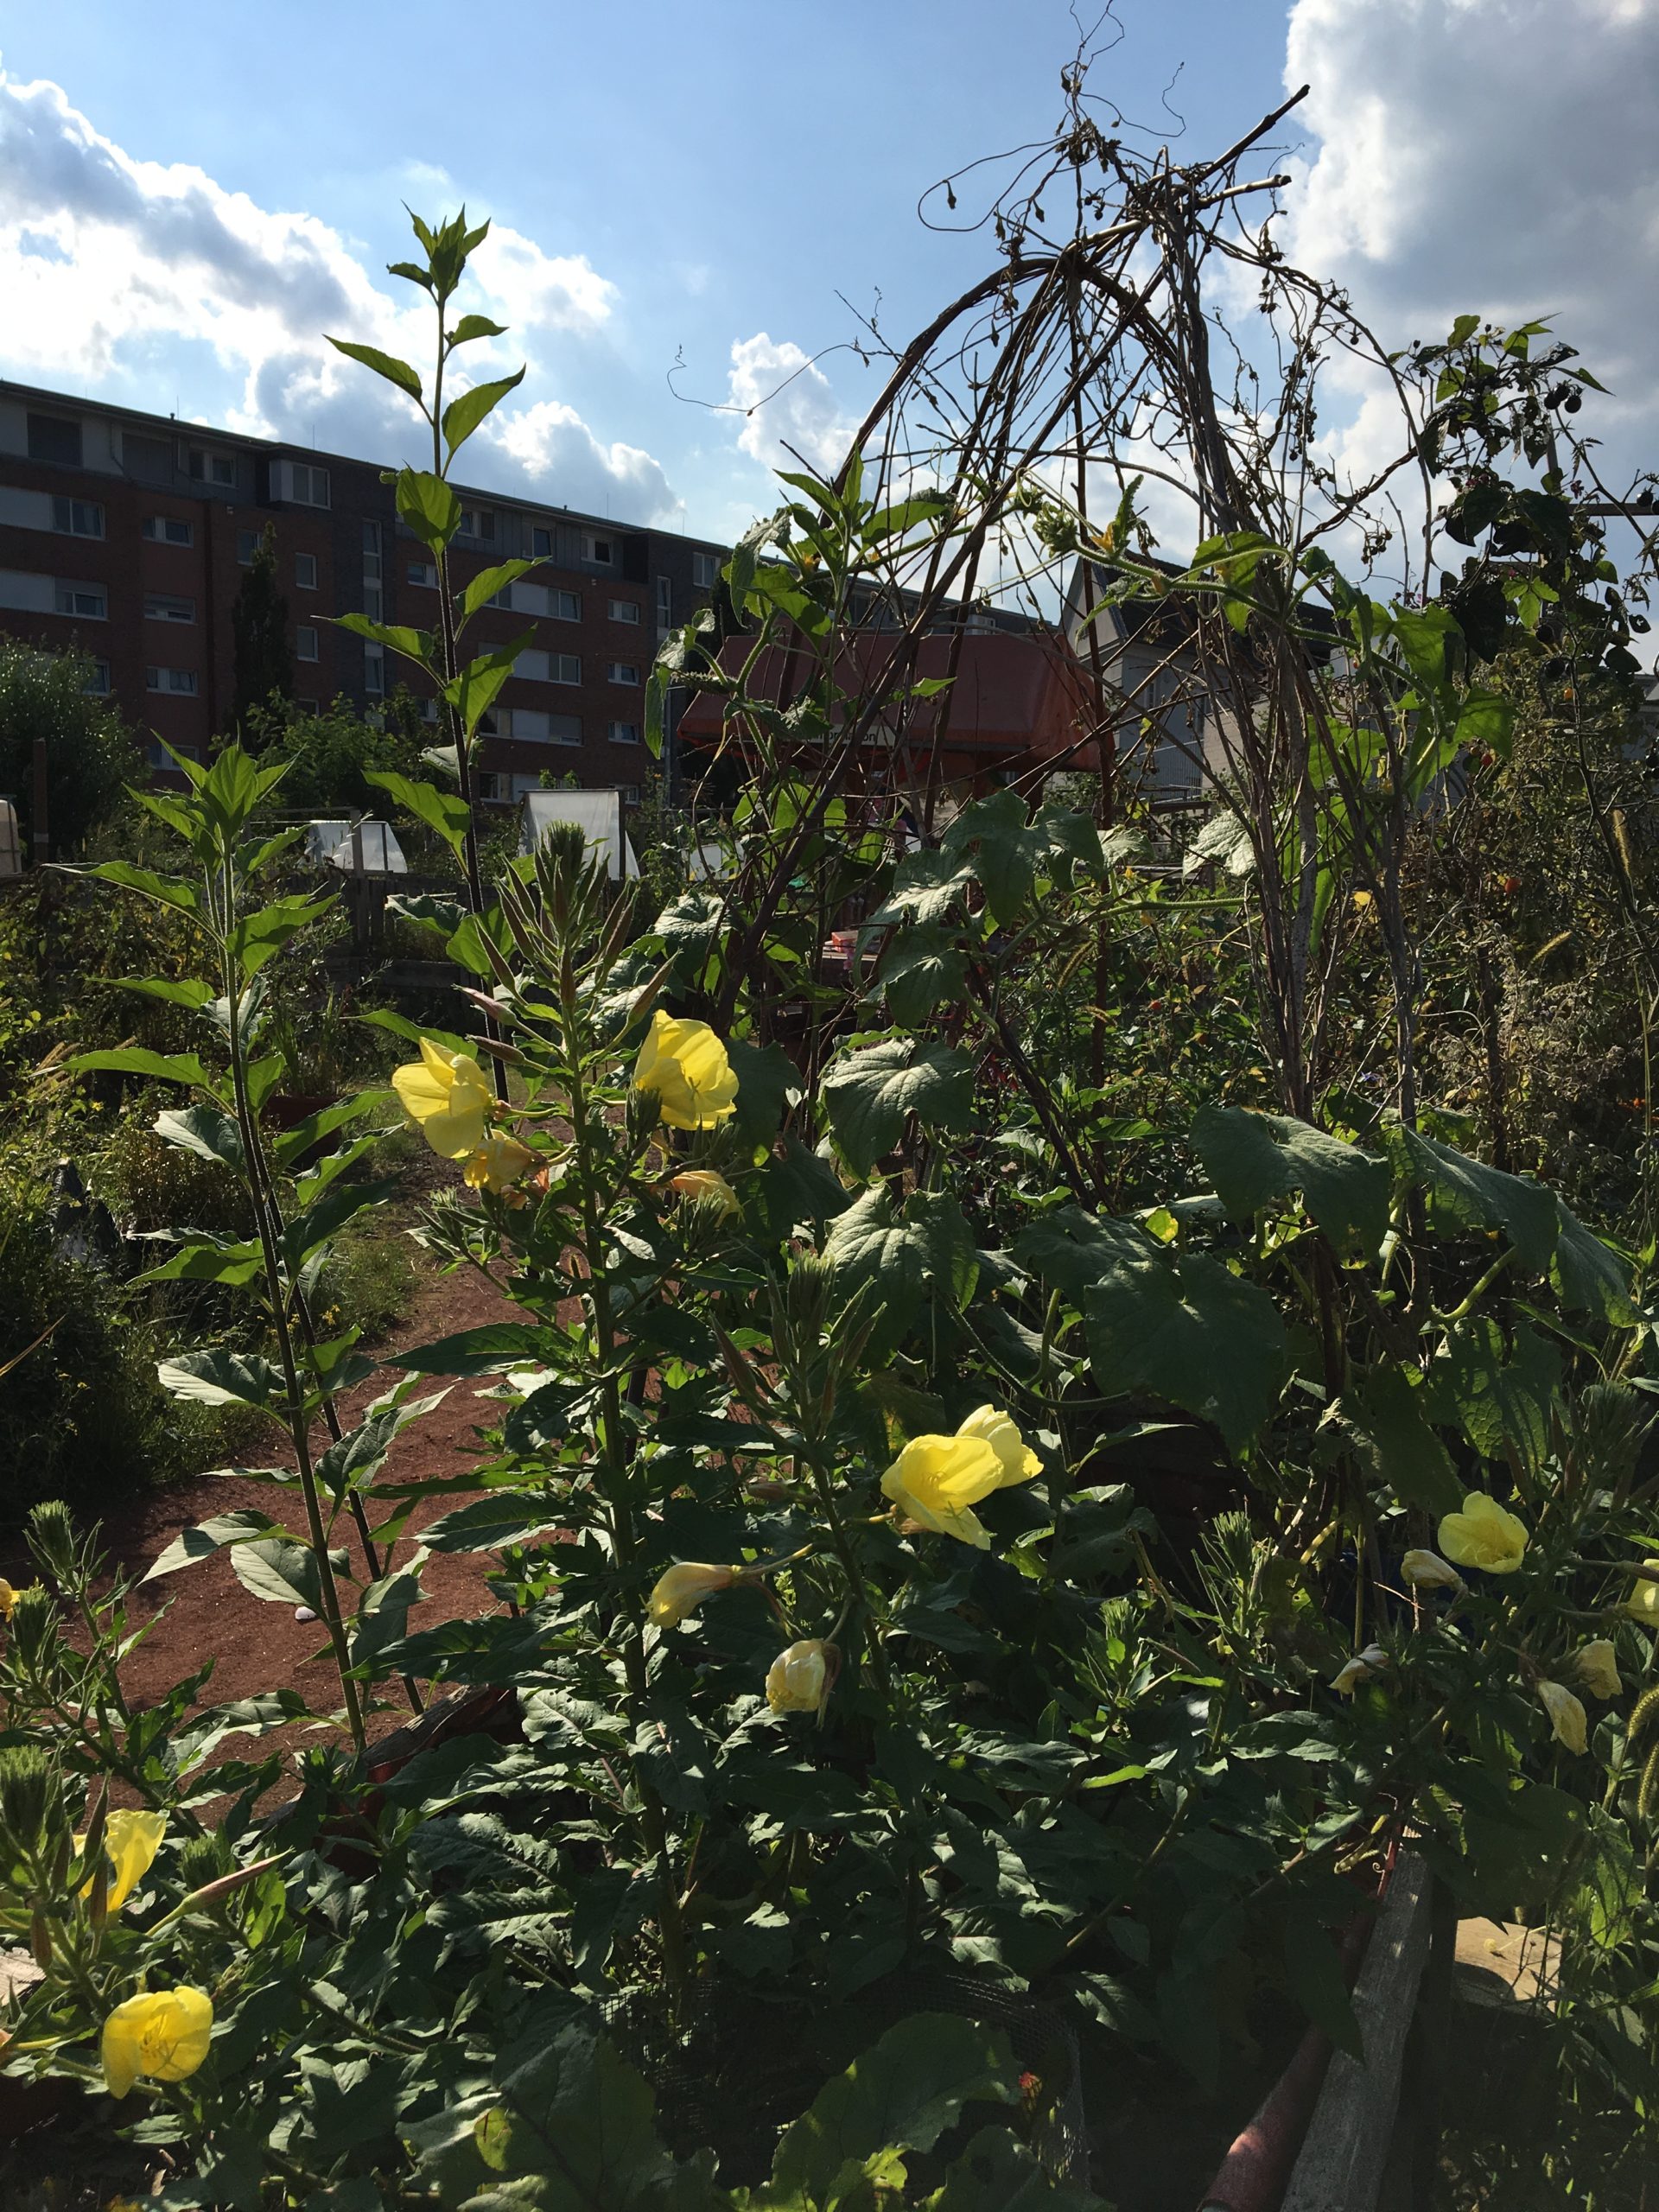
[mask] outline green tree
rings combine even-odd
[[[138,765],[135,738],[110,704],[86,690],[93,664],[82,653],[53,654],[12,639],[0,639],[0,794],[11,798],[16,806],[20,836],[27,852],[34,835],[35,743],[44,740],[47,766],[48,831],[51,855],[60,857],[78,849],[91,831],[111,814]]]
[[[277,584],[274,525],[267,522],[231,613],[234,643],[234,691],[232,721],[238,730],[273,699],[290,699],[293,689],[292,659],[288,634],[289,606]]]
[[[267,760],[287,760],[291,765],[280,789],[283,805],[290,810],[378,812],[385,810],[385,796],[367,781],[365,771],[378,770],[413,776],[419,772],[424,740],[415,701],[401,688],[377,717],[361,716],[348,699],[340,696],[322,713],[308,713],[289,702],[268,700],[250,709],[245,741]]]

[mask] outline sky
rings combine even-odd
[[[387,461],[423,459],[414,420],[394,396],[322,342],[325,331],[428,358],[429,311],[384,267],[410,250],[404,203],[432,218],[460,205],[493,225],[467,302],[512,326],[493,358],[529,374],[467,455],[474,483],[723,542],[772,505],[767,470],[787,462],[778,441],[832,466],[874,387],[849,343],[868,313],[899,343],[989,262],[986,242],[927,230],[916,202],[934,180],[982,156],[1041,137],[1059,117],[1058,72],[1099,10],[1057,0],[551,1],[465,12],[432,0],[170,0],[163,31],[130,0],[0,1],[0,375]],[[1659,0],[1116,0],[1122,34],[1090,81],[1186,157],[1219,150],[1304,80],[1313,95],[1279,133],[1293,176],[1281,240],[1301,263],[1341,282],[1391,343],[1440,335],[1465,308],[1512,320],[1549,315],[1613,391],[1597,420],[1620,467],[1659,463]],[[1366,394],[1340,392],[1330,437],[1363,453]]]

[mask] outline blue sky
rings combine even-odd
[[[172,1],[162,24],[122,0],[34,8],[3,0],[0,26],[0,373],[388,458],[410,433],[360,372],[336,368],[316,345],[321,327],[383,343],[410,338],[381,265],[404,251],[403,200],[432,213],[461,199],[499,226],[486,292],[532,368],[499,447],[479,448],[478,474],[554,499],[727,537],[766,504],[775,431],[829,454],[868,391],[855,356],[835,352],[753,422],[680,404],[667,380],[677,356],[683,393],[727,403],[756,397],[799,359],[855,334],[840,290],[899,340],[988,259],[985,240],[931,235],[916,219],[918,194],[947,168],[1044,134],[1058,116],[1058,71],[1077,43],[1073,10],[1054,0],[847,0],[793,8],[737,0],[461,11],[421,1]],[[1287,68],[1314,76],[1317,93],[1289,140],[1300,149],[1292,232],[1374,311],[1425,336],[1462,306],[1571,311],[1575,330],[1629,358],[1618,435],[1652,427],[1655,225],[1621,225],[1620,196],[1654,212],[1653,95],[1659,91],[1659,0],[1118,0],[1123,36],[1090,83],[1192,152],[1216,150],[1281,98]],[[1517,257],[1514,199],[1555,139],[1566,168]]]

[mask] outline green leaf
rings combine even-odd
[[[1079,1304],[1090,1287],[1107,1276],[1120,1264],[1139,1265],[1147,1258],[1151,1249],[1145,1234],[1135,1225],[1111,1218],[1090,1216],[1068,1203],[1028,1223],[1010,1249],[1014,1262]]]
[[[343,354],[365,366],[421,404],[423,388],[419,375],[410,365],[372,346],[330,336],[327,340]]]
[[[157,1375],[162,1386],[175,1397],[214,1405],[238,1403],[280,1411],[286,1403],[286,1388],[282,1370],[270,1362],[257,1356],[235,1354],[219,1346],[195,1352],[178,1354],[173,1360],[158,1363]]]
[[[383,789],[413,817],[435,831],[458,857],[461,855],[470,810],[458,797],[443,791],[429,782],[413,780],[392,770],[366,769],[364,779]]]
[[[461,601],[461,620],[464,624],[507,586],[540,564],[535,560],[518,558],[497,564],[483,571],[467,584]]]
[[[1326,2035],[1333,2045],[1363,2063],[1365,2056],[1363,2037],[1353,2012],[1338,1949],[1328,1933],[1304,1906],[1289,1910],[1284,1929],[1284,1957],[1288,1986],[1312,2022]]]
[[[1439,1516],[1459,1509],[1464,1488],[1454,1472],[1449,1455],[1427,1421],[1429,1393],[1402,1368],[1386,1366],[1375,1369],[1338,1400],[1338,1413],[1374,1478],[1384,1483],[1402,1503]]]
[[[516,1367],[541,1363],[549,1349],[547,1332],[537,1325],[522,1323],[498,1323],[465,1331],[399,1353],[387,1355],[385,1363],[415,1373],[461,1376],[503,1371]]]
[[[181,1532],[162,1552],[143,1579],[145,1583],[162,1578],[214,1554],[225,1546],[283,1533],[265,1514],[248,1508],[215,1516]]]
[[[199,980],[175,981],[152,977],[119,979],[113,987],[184,1006],[193,1011],[199,1011],[213,1001],[219,995],[212,985]]]
[[[1285,1367],[1284,1325],[1271,1297],[1206,1254],[1158,1254],[1148,1248],[1145,1256],[1120,1260],[1085,1294],[1082,1309],[1098,1385],[1110,1397],[1144,1389],[1215,1424],[1235,1454],[1248,1446],[1275,1404]]]
[[[1429,1192],[1433,1212],[1464,1228],[1499,1230],[1507,1236],[1527,1272],[1540,1274],[1548,1270],[1558,1236],[1560,1210],[1554,1195],[1541,1185],[1484,1165],[1415,1130],[1389,1124],[1382,1133],[1397,1163]]]
[[[306,1605],[321,1616],[324,1611],[324,1593],[316,1556],[309,1546],[285,1535],[240,1541],[231,1548],[231,1564],[238,1580],[251,1594],[268,1603]],[[346,1554],[342,1552],[330,1554],[331,1565],[337,1574],[345,1573]]]
[[[849,1299],[868,1284],[886,1312],[887,1323],[877,1333],[876,1343],[890,1347],[925,1315],[929,1294],[950,1304],[964,1304],[974,1288],[978,1263],[972,1233],[957,1200],[946,1193],[912,1192],[896,1213],[888,1185],[876,1184],[832,1221],[823,1253],[837,1295]]]
[[[1039,866],[1046,856],[1047,837],[1044,829],[1028,819],[1025,801],[1009,787],[970,804],[956,817],[943,842],[944,852],[956,858],[971,853],[975,874],[983,886],[992,919],[1003,927],[1014,919],[1029,897]]]
[[[397,478],[395,494],[397,513],[416,537],[430,549],[441,552],[446,549],[460,527],[461,505],[451,487],[439,475],[404,468]]]
[[[569,1525],[569,1507],[550,1497],[509,1491],[492,1491],[486,1497],[431,1522],[421,1530],[421,1543],[437,1552],[483,1552],[531,1542],[539,1536]]]
[[[966,963],[962,951],[937,925],[922,925],[894,932],[889,938],[878,963],[877,977],[893,1019],[907,1027],[919,1027],[942,1001],[958,1002],[966,991]]]
[[[976,2133],[949,2171],[943,2189],[929,2201],[929,2212],[1107,2212],[1103,2201],[1087,2190],[1052,2179],[1034,2152],[1007,2128],[989,2126]]]
[[[443,696],[460,714],[465,733],[470,737],[506,682],[512,677],[519,656],[536,644],[537,633],[532,626],[504,648],[474,657],[461,668],[454,680],[443,687]]]
[[[1455,620],[1446,607],[1432,603],[1417,610],[1397,606],[1390,609],[1388,626],[1414,677],[1422,684],[1439,691],[1448,682],[1447,645],[1452,638],[1462,639]]]
[[[162,1110],[151,1126],[166,1141],[225,1166],[238,1176],[244,1172],[245,1159],[239,1127],[231,1116],[213,1107],[197,1105],[190,1108]]]
[[[262,1247],[253,1240],[237,1243],[214,1237],[189,1237],[171,1257],[134,1279],[145,1283],[175,1281],[188,1281],[238,1286],[252,1281],[263,1273]]]
[[[378,623],[360,613],[350,613],[330,618],[337,626],[382,646],[430,672],[438,666],[438,640],[435,633],[405,626]]]
[[[505,335],[507,327],[482,315],[471,313],[461,318],[449,335],[449,343],[452,347],[481,340]]]
[[[1264,1209],[1283,1205],[1300,1192],[1312,1216],[1339,1254],[1375,1257],[1387,1231],[1392,1179],[1390,1165],[1324,1131],[1294,1118],[1211,1104],[1201,1109],[1193,1122],[1191,1140],[1230,1217],[1248,1224]]]
[[[865,1176],[898,1142],[907,1118],[913,1112],[925,1129],[965,1131],[972,1126],[972,1060],[963,1050],[944,1045],[923,1046],[909,1039],[889,1039],[856,1050],[838,1060],[823,1080],[823,1096],[836,1141],[855,1173]]]
[[[1512,1357],[1506,1358],[1503,1332],[1496,1320],[1477,1313],[1455,1325],[1427,1374],[1430,1416],[1441,1425],[1459,1427],[1478,1452],[1489,1459],[1503,1459],[1511,1446],[1531,1472],[1541,1471],[1548,1457],[1554,1408],[1561,1385],[1561,1360],[1554,1344],[1521,1323],[1515,1327]]]
[[[509,377],[477,385],[450,403],[443,410],[442,429],[451,463],[455,454],[505,397],[521,383],[526,372],[527,365]]]
[[[200,912],[200,898],[194,886],[183,879],[169,877],[118,860],[89,865],[79,872],[133,891],[158,903],[193,914]]]
[[[1565,1305],[1572,1311],[1592,1313],[1611,1327],[1636,1326],[1639,1317],[1631,1295],[1631,1269],[1627,1261],[1576,1217],[1558,1198],[1558,1236],[1550,1270],[1552,1282]]]
[[[758,1046],[740,1039],[732,1039],[726,1049],[739,1084],[733,1123],[740,1141],[747,1147],[771,1146],[779,1133],[786,1107],[804,1095],[804,1081],[792,1059],[780,1045]]]
[[[111,1071],[140,1074],[169,1081],[213,1089],[213,1083],[196,1054],[162,1054],[140,1047],[80,1053],[64,1064],[67,1073],[76,1074],[96,1071]]]
[[[296,1272],[307,1256],[331,1239],[345,1224],[365,1209],[385,1204],[397,1195],[403,1186],[400,1178],[393,1177],[359,1184],[336,1185],[287,1223],[283,1237],[283,1255],[290,1272]]]
[[[952,2015],[919,2013],[888,2030],[874,2046],[822,2089],[810,2110],[785,2131],[775,2155],[770,2190],[775,2196],[794,2191],[811,2206],[829,2205],[837,2178],[850,2164],[855,2170],[884,2148],[929,2151],[972,2101],[1015,2103],[1019,2095],[1015,2066],[1005,2034]]]
[[[239,963],[244,978],[251,978],[299,932],[335,904],[335,893],[331,891],[292,896],[276,901],[238,920],[227,940],[232,956]]]

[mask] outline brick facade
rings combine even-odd
[[[79,646],[107,670],[108,690],[130,722],[200,757],[228,725],[233,694],[232,609],[252,541],[274,524],[279,586],[287,601],[296,699],[325,705],[339,696],[364,710],[403,683],[419,695],[423,682],[408,664],[378,657],[327,618],[365,610],[388,623],[435,626],[436,592],[420,579],[427,550],[400,523],[379,466],[0,382],[0,630],[54,650]],[[549,772],[592,787],[639,788],[652,763],[643,742],[645,685],[661,633],[705,604],[721,546],[456,486],[471,526],[451,548],[452,583],[512,557],[549,556],[512,591],[517,606],[482,609],[466,635],[472,652],[534,632],[525,671],[504,686],[480,764],[503,800]],[[637,671],[637,683],[616,680],[612,664]],[[638,731],[636,742],[617,742],[616,724]]]

